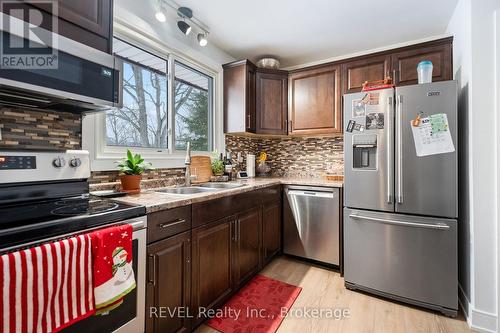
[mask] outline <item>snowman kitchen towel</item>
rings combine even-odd
[[[132,267],[132,234],[133,230],[131,225],[121,225],[103,229],[96,231],[91,234],[92,244],[93,269],[94,283],[94,293],[96,314],[102,314],[110,311],[120,305],[123,301],[123,297],[133,290],[136,286],[134,274]]]

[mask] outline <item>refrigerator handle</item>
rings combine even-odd
[[[392,181],[394,177],[394,167],[392,159],[392,149],[393,145],[392,141],[393,135],[393,124],[392,126],[393,115],[392,111],[393,107],[393,97],[387,97],[387,105],[388,109],[387,114],[387,163],[388,170],[387,181],[387,203],[392,205],[393,201],[393,190]]]
[[[399,221],[395,220],[378,218],[374,217],[367,216],[363,216],[356,214],[350,214],[348,217],[354,220],[364,220],[381,223],[395,225],[411,227],[415,227],[432,229],[443,230],[449,230],[450,226],[446,224],[442,223],[432,224],[413,222]]]
[[[397,171],[396,169],[397,177],[397,203],[402,204],[403,202],[403,186],[402,181],[403,177],[402,172],[403,174],[402,155],[402,125],[403,127],[402,120],[402,105],[403,101],[401,95],[398,94],[396,104],[396,134],[397,136],[396,140],[396,144],[397,154],[396,152],[397,160]]]

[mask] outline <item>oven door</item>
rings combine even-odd
[[[134,227],[133,238],[133,260],[132,264],[136,280],[137,287],[124,297],[124,303],[106,315],[92,316],[76,323],[61,331],[65,333],[109,333],[113,332],[118,333],[135,333],[144,332],[145,326],[145,293],[146,237],[146,231],[147,220],[146,216],[125,221],[123,223],[129,223]]]

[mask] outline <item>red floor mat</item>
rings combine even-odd
[[[290,307],[291,307],[301,291],[302,288],[272,279],[262,275],[257,275],[225,304],[223,308],[219,311],[219,315],[206,322],[207,325],[223,333],[267,333],[276,332]]]

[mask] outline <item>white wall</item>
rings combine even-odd
[[[470,7],[469,1],[460,1],[457,6],[447,28],[447,33],[454,35],[453,48],[453,59],[454,77],[459,83],[459,100],[458,104],[459,112],[459,140],[458,144],[459,172],[459,222],[458,226],[459,230],[459,277],[460,301],[466,312],[471,298],[471,280],[470,282],[472,241],[471,234],[470,209],[471,205],[470,188],[471,177],[469,177],[471,166],[469,165],[470,157],[469,147],[471,146],[469,128],[470,111],[469,84],[471,68],[470,25]]]
[[[495,56],[496,62],[495,66],[496,70],[495,90],[496,94],[496,113],[497,117],[495,123],[499,125],[500,115],[500,9],[497,9],[495,13]],[[497,312],[500,312],[500,279],[499,275],[500,261],[500,246],[498,245],[498,241],[500,238],[500,229],[497,222]],[[497,128],[497,200],[498,198],[498,191],[500,188],[500,132]],[[497,314],[497,332],[500,331],[500,314]],[[500,205],[497,204],[497,220],[500,216]]]
[[[498,319],[497,266],[498,182],[497,149],[497,113],[495,109],[497,92],[495,88],[495,36],[494,13],[500,6],[500,0],[460,0],[448,27],[448,32],[455,35],[454,50],[454,66],[455,76],[460,82],[460,104],[462,135],[461,143],[460,166],[461,195],[460,202],[460,283],[463,292],[461,301],[469,303],[464,305],[468,319],[472,327],[482,331],[496,332]]]

